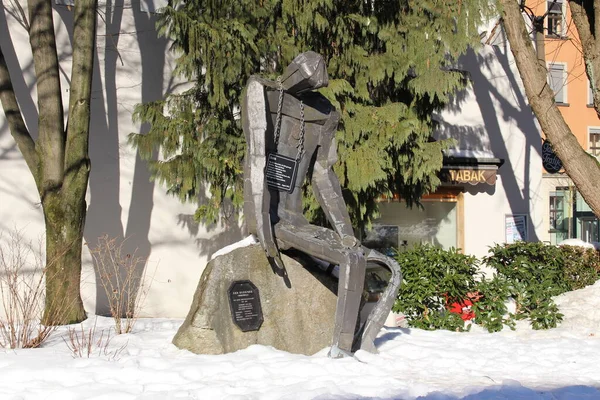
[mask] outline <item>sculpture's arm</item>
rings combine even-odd
[[[243,127],[246,138],[247,146],[245,180],[249,180],[245,186],[251,193],[244,193],[245,211],[253,214],[248,219],[254,219],[256,234],[267,255],[274,258],[279,256],[279,252],[275,243],[269,211],[270,198],[265,178],[266,151],[267,109],[264,87],[256,78],[250,77],[244,99],[244,109]]]
[[[318,201],[325,213],[331,225],[341,238],[344,245],[349,248],[358,247],[360,243],[354,234],[346,204],[343,198],[340,184],[338,179],[333,170],[333,166],[337,160],[337,152],[336,143],[333,131],[331,134],[332,139],[327,141],[327,143],[322,143],[318,150],[317,156],[313,171],[312,183],[315,194]],[[336,114],[333,129],[337,128],[337,116]]]

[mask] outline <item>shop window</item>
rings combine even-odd
[[[566,89],[566,65],[562,63],[548,63],[548,71],[549,75],[548,79],[550,87],[554,91],[555,95],[555,99],[556,103],[563,104],[567,103]]]
[[[594,214],[588,204],[584,200],[580,193],[576,193],[575,200],[576,203],[574,207],[574,222],[573,226],[575,229],[575,237],[587,242],[600,242],[600,224],[598,219]]]
[[[550,229],[553,230],[564,231],[565,204],[565,198],[564,193],[560,192],[551,192],[550,197],[549,211]]]
[[[593,155],[597,157],[600,156],[600,128],[589,128],[589,140],[588,151]]]
[[[561,37],[566,36],[565,26],[564,9],[565,4],[563,0],[547,0],[547,35],[552,36]]]
[[[599,221],[596,217],[584,217],[579,219],[581,236],[581,239],[586,242],[600,242]]]
[[[570,208],[572,204],[570,200],[571,192],[568,188],[557,187],[555,192],[550,192],[549,201],[549,226],[550,240],[552,244],[556,244],[568,238],[569,234],[570,214],[571,213]]]
[[[409,208],[402,202],[383,202],[379,204],[380,212],[380,217],[374,222],[373,227],[367,234],[363,241],[367,247],[371,246],[385,253],[395,247],[401,251],[406,248],[410,248],[415,244],[432,244],[446,249],[458,247],[457,202],[447,201],[440,199],[430,199],[430,201],[423,201],[422,208]]]
[[[366,236],[362,239],[362,244],[367,247],[378,251],[389,256],[393,256],[395,251],[404,249],[407,245],[407,243],[399,243],[399,230],[398,226],[392,225],[374,224],[370,230],[366,232]],[[401,244],[403,248],[399,248]]]

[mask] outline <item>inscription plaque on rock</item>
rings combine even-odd
[[[244,332],[249,331],[258,330],[263,322],[263,317],[258,288],[250,280],[243,280],[241,281],[235,281],[231,284],[228,292],[230,308],[233,322]]]

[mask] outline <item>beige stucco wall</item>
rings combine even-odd
[[[504,159],[504,164],[498,171],[498,178],[495,186],[480,184],[476,186],[466,185],[464,196],[464,251],[477,256],[486,255],[489,246],[505,242],[505,215],[510,214],[526,214],[528,218],[528,240],[543,240],[544,209],[541,188],[542,172],[540,131],[525,97],[523,87],[507,43],[501,40],[498,46],[487,45],[477,52],[471,52],[461,59],[461,69],[469,71],[470,87],[457,96],[453,105],[439,115],[441,122],[439,137],[454,137],[457,149],[491,153],[495,157]]]
[[[138,255],[148,258],[146,274],[151,285],[142,314],[160,317],[182,317],[186,315],[195,289],[208,257],[218,249],[241,238],[240,228],[235,220],[228,227],[218,226],[202,227],[192,221],[195,205],[180,203],[176,198],[166,195],[164,187],[150,182],[149,170],[126,140],[129,132],[140,132],[141,127],[132,122],[132,111],[138,102],[161,99],[165,93],[180,88],[171,76],[174,56],[167,51],[168,42],[156,36],[154,15],[141,12],[138,0],[108,10],[105,3],[100,5],[98,23],[96,74],[94,78],[90,146],[92,169],[88,194],[88,214],[84,239],[92,245],[103,234],[122,239],[126,237],[129,251],[137,249]],[[26,240],[37,241],[44,231],[43,219],[34,182],[8,130],[4,113],[0,108],[0,233],[19,228]],[[36,114],[34,76],[26,32],[12,16],[0,16],[0,41],[13,75],[13,80],[29,129],[36,133]],[[71,37],[66,27],[71,25],[72,12],[63,6],[55,6],[55,21],[65,108],[68,100]],[[104,303],[97,295],[95,276],[88,247],[83,246],[84,262],[82,289],[86,310],[95,312],[97,300]],[[23,75],[16,73],[16,69],[24,69]],[[106,311],[105,305],[98,311]]]
[[[139,11],[139,3],[133,2],[132,7],[101,8],[103,18],[99,18],[96,75],[94,79],[90,147],[92,172],[88,194],[88,215],[84,239],[92,245],[100,234],[127,239],[128,246],[149,259],[146,271],[151,286],[142,315],[161,317],[182,317],[187,313],[195,287],[208,258],[218,249],[242,238],[238,221],[229,221],[228,226],[205,227],[192,222],[195,205],[185,205],[165,194],[164,188],[150,182],[146,166],[127,143],[127,133],[141,131],[130,119],[136,103],[162,98],[167,91],[178,90],[177,82],[172,79],[173,55],[166,52],[168,43],[155,35],[153,15]],[[542,238],[544,208],[540,204],[541,169],[539,132],[524,98],[512,59],[506,48],[487,47],[477,54],[472,53],[463,58],[464,65],[471,71],[472,88],[457,96],[455,103],[439,116],[443,123],[439,135],[456,137],[460,149],[484,150],[506,160],[495,187],[482,186],[470,188],[464,197],[464,235],[466,252],[480,256],[486,254],[488,246],[504,240],[504,214],[527,213],[531,232]],[[20,229],[27,240],[36,240],[44,234],[43,218],[33,180],[9,133],[4,115],[0,109],[0,231],[6,232],[14,228]],[[26,32],[12,16],[8,15],[0,23],[0,40],[10,68],[25,70],[23,75],[14,74],[13,79],[30,131],[36,132],[35,91],[33,70]],[[67,29],[72,14],[66,7],[58,6],[55,13],[57,37],[59,43],[65,106],[67,101],[71,37]],[[93,312],[103,300],[96,288],[96,281],[88,248],[84,246],[83,294],[86,310]]]

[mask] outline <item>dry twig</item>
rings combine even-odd
[[[110,335],[110,328],[105,336],[105,330],[97,331],[97,317],[93,325],[86,330],[81,323],[79,329],[70,326],[67,328],[68,336],[68,340],[63,336],[63,340],[71,352],[74,358],[89,358],[95,355],[101,357],[105,357],[109,360],[118,360],[121,354],[126,347],[127,343],[111,351],[109,346],[112,339]]]
[[[128,253],[124,247],[125,241],[120,242],[105,235],[98,239],[98,245],[90,250],[92,256],[97,269],[100,282],[107,296],[111,315],[115,322],[115,332],[118,334],[131,332],[138,317],[141,308],[149,290],[149,285],[144,286],[147,259]]]

